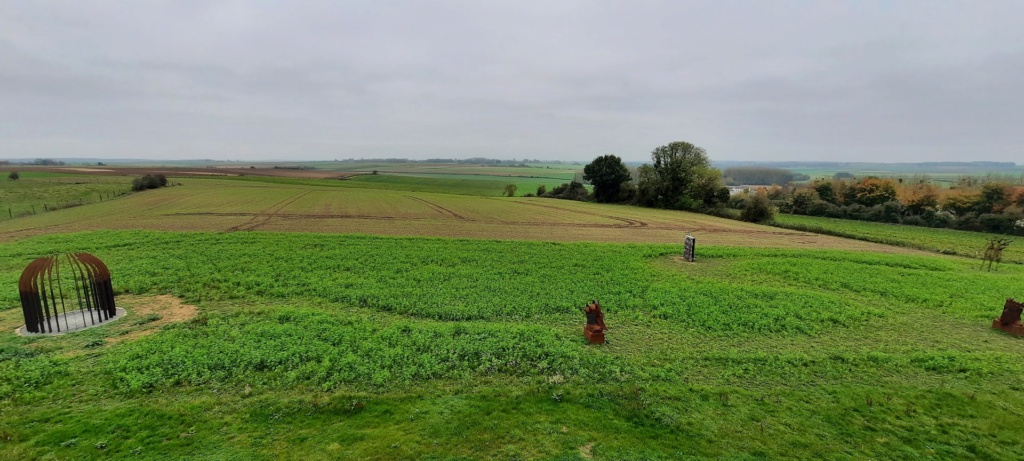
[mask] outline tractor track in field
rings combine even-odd
[[[252,231],[270,222],[278,213],[289,205],[311,193],[313,191],[305,191],[291,196],[280,201],[260,212],[252,215],[251,219],[244,223],[227,229],[228,232],[247,231]]]
[[[363,215],[355,214],[318,214],[296,213],[274,213],[271,218],[286,220],[290,220],[309,219],[313,220],[332,219],[351,219],[370,220],[393,221],[421,221],[434,220],[433,218],[398,216]],[[228,217],[250,217],[257,218],[266,216],[266,214],[246,212],[177,212],[169,214],[169,216],[205,216]]]
[[[459,214],[452,210],[422,198],[417,197],[410,195],[405,195],[406,198],[416,201],[425,205],[443,215],[450,216],[462,221],[470,221],[470,219],[464,216]]]

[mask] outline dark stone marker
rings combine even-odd
[[[684,259],[689,262],[694,262],[695,254],[695,238],[691,235],[687,235],[685,239],[684,246]]]

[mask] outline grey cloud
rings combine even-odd
[[[1016,160],[1021,150],[1024,94],[1016,81],[1024,70],[1024,33],[1018,25],[1024,9],[1020,2],[599,2],[79,2],[51,3],[0,0],[0,157],[79,156],[252,159],[405,156],[413,158],[474,156],[585,159],[608,152],[643,161],[652,147],[680,138],[705,146],[715,159],[792,159],[910,161],[965,159]]]

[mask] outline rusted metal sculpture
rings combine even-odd
[[[693,262],[695,255],[695,238],[691,235],[687,234],[685,238],[684,245],[684,251],[683,255],[685,260],[689,262]]]
[[[993,262],[995,263],[997,268],[1001,260],[1002,251],[1012,243],[1012,240],[1000,238],[1002,239],[996,239],[990,240],[986,247],[981,268],[985,268],[985,263],[988,262],[988,270],[991,271]]]
[[[599,304],[597,301],[592,300],[583,310],[586,317],[586,323],[584,327],[584,337],[592,344],[605,344],[605,339],[604,332],[608,329],[604,322],[604,317]]]
[[[101,323],[117,315],[110,273],[105,264],[94,256],[86,253],[70,253],[62,255],[38,258],[27,266],[20,278],[19,289],[27,331],[31,333],[54,333],[70,331]]]
[[[993,328],[997,328],[1016,336],[1024,336],[1024,325],[1021,321],[1022,310],[1024,312],[1024,305],[1012,299],[1007,299],[1001,316],[993,321]]]

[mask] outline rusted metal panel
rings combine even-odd
[[[1024,305],[1012,299],[1007,299],[1001,316],[993,321],[993,328],[997,328],[1014,335],[1019,336],[1024,336],[1024,325],[1021,321],[1022,310],[1024,312]]]

